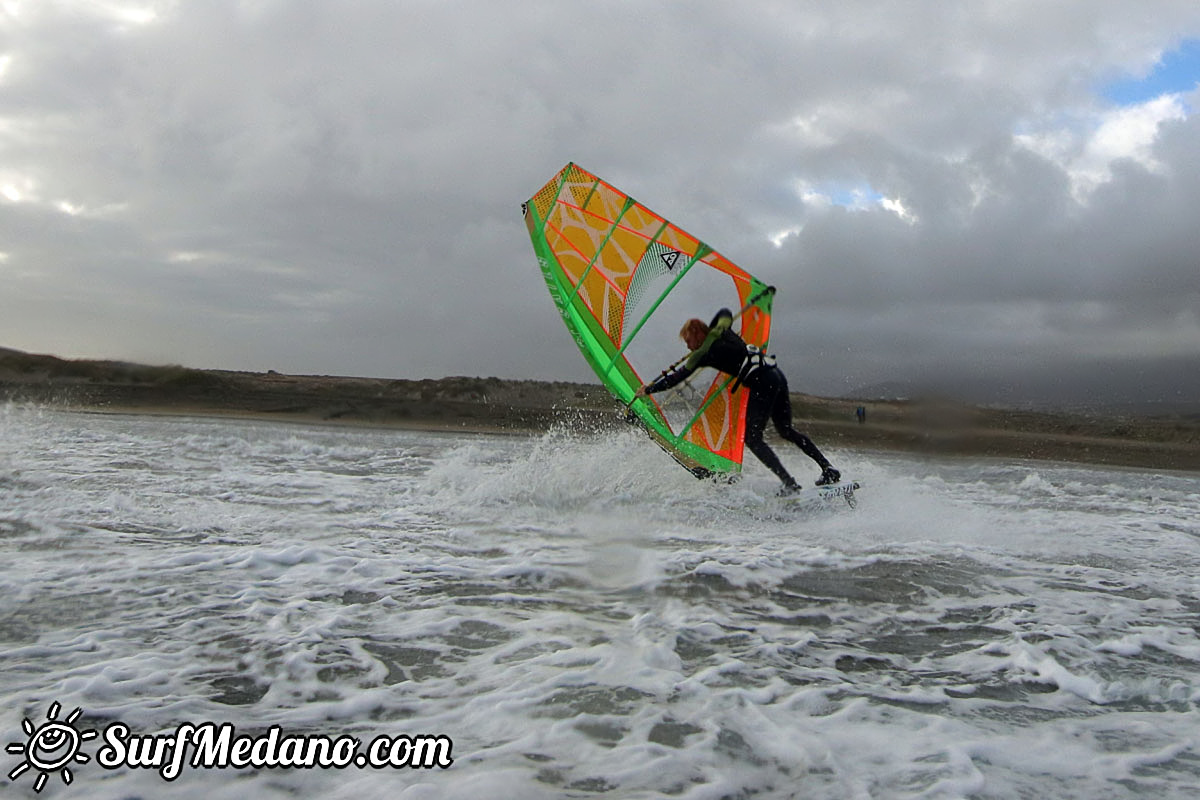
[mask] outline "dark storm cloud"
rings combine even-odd
[[[1200,33],[1200,10],[1194,2],[1011,4],[845,3],[819,8],[786,3],[526,4],[407,2],[96,2],[5,0],[0,15],[0,344],[69,355],[136,358],[235,368],[405,376],[464,374],[577,379],[589,377],[541,286],[518,206],[569,159],[592,169],[780,288],[774,346],[794,361],[807,389],[829,392],[920,373],[967,377],[987,369],[1015,376],[1066,363],[1141,363],[1200,356],[1196,205],[1200,189],[1195,92],[1118,109],[1101,92],[1107,82],[1150,73],[1163,52]]]

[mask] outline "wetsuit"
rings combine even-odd
[[[651,394],[676,386],[700,368],[711,367],[735,377],[734,392],[740,384],[750,391],[745,429],[745,443],[760,461],[779,477],[787,488],[795,488],[797,484],[762,437],[769,418],[781,436],[794,444],[820,466],[823,472],[820,483],[836,482],[839,476],[810,438],[793,427],[790,400],[786,378],[780,369],[774,365],[774,359],[749,346],[731,329],[733,317],[729,309],[721,309],[709,324],[709,333],[701,346],[693,351],[682,366],[648,384],[644,393]]]

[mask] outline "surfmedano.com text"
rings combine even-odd
[[[252,736],[238,733],[232,723],[183,723],[173,733],[154,735],[133,734],[125,723],[115,722],[106,727],[103,733],[104,745],[97,755],[98,764],[107,769],[129,768],[158,770],[164,780],[173,781],[185,767],[211,769],[266,768],[335,769],[352,768],[449,768],[452,764],[452,740],[444,735],[377,736],[363,749],[361,740],[353,736],[285,735],[280,726],[272,726],[264,733]]]

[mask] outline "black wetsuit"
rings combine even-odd
[[[721,309],[710,324],[709,333],[703,344],[690,355],[684,365],[645,386],[647,395],[679,385],[699,368],[711,367],[735,377],[735,387],[740,384],[750,391],[745,429],[745,444],[787,487],[795,487],[795,481],[762,438],[768,419],[773,422],[778,433],[815,461],[824,472],[831,469],[830,463],[808,436],[792,427],[792,414],[786,377],[773,361],[756,366],[754,352],[731,328],[733,320],[732,313],[727,309]]]

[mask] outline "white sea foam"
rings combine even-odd
[[[599,436],[560,429],[539,438],[468,436],[72,413],[8,406],[0,416],[0,590],[0,684],[8,742],[23,739],[22,718],[44,718],[51,703],[85,710],[80,724],[99,728],[116,719],[144,734],[167,733],[183,722],[232,722],[243,730],[355,736],[444,734],[454,739],[454,765],[446,770],[186,771],[169,787],[156,772],[79,764],[70,787],[53,774],[42,797],[396,797],[429,798],[520,797],[1193,797],[1200,782],[1200,485],[1192,475],[999,461],[925,460],[876,453],[832,451],[841,470],[865,482],[857,506],[798,511],[775,499],[775,479],[757,463],[733,486],[695,481],[633,430]],[[817,474],[806,458],[781,446],[785,460],[803,480]],[[11,795],[35,797],[28,775],[0,781]]]

